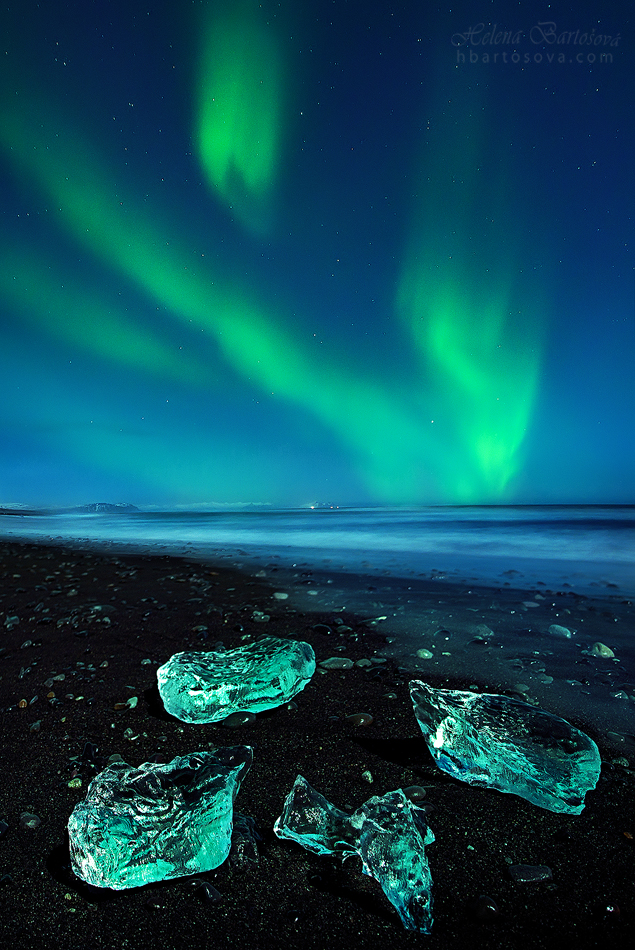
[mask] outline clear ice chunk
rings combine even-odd
[[[95,777],[89,786],[85,800],[75,807],[68,822],[72,868],[77,876],[90,885],[118,890],[182,876],[203,873],[221,865],[230,853],[234,801],[242,780],[252,764],[253,754],[251,747],[237,746],[179,756],[166,764],[147,762],[136,768],[122,762],[113,763]]]
[[[416,717],[432,755],[441,769],[454,777],[471,785],[488,787],[516,795],[553,812],[581,814],[586,792],[595,788],[600,775],[601,761],[597,745],[587,735],[560,718],[511,697],[455,690],[435,689],[416,679],[409,684]]]
[[[182,721],[190,723],[207,723],[221,720],[238,711],[258,712],[276,707],[288,701],[305,687],[312,677],[316,667],[314,651],[307,642],[267,637],[243,647],[223,651],[183,652],[175,654],[157,670],[158,689],[165,708],[169,713]]]
[[[434,841],[434,834],[427,825],[424,811],[412,803],[400,789],[370,799],[350,815],[330,803],[299,774],[285,802],[282,813],[275,823],[274,830],[278,837],[292,840],[308,850],[320,855],[336,855],[344,859],[353,855],[361,856],[364,873],[376,879],[397,911],[406,929],[429,933],[433,924],[432,911],[431,876],[424,847]]]

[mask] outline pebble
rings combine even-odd
[[[254,713],[247,711],[239,711],[231,714],[221,721],[221,725],[228,728],[238,728],[244,725],[254,723],[256,720],[256,716]]]
[[[33,641],[28,639],[22,643],[20,649],[25,649],[32,646],[33,645]]]
[[[633,748],[633,740],[635,737],[620,733],[609,731],[607,733],[607,737],[615,742],[622,744],[627,744]]]
[[[216,903],[222,899],[222,894],[208,881],[197,879],[190,881],[189,885],[192,889],[197,897],[205,903]]]
[[[493,899],[486,895],[481,895],[470,903],[469,908],[474,917],[479,920],[484,921],[494,920],[500,916],[500,911],[498,905]]]
[[[416,657],[423,659],[429,659],[434,657],[434,655],[431,651],[424,648],[422,648],[416,651]]]
[[[18,708],[22,709],[27,708],[28,704],[26,699],[21,699],[18,703]]]
[[[274,592],[273,596],[274,598],[275,599],[280,601],[287,600],[289,596],[288,593],[284,592]]]
[[[344,721],[354,726],[369,726],[373,721],[373,716],[369,713],[361,712],[359,713],[351,714],[345,717]]]
[[[421,786],[413,785],[403,789],[405,796],[414,803],[416,803],[422,800],[426,797],[426,790]]]
[[[41,720],[39,720],[34,722],[30,725],[29,730],[31,732],[39,732],[41,728]]]
[[[157,911],[164,910],[166,906],[165,898],[157,894],[149,897],[144,903],[144,907],[150,911]]]
[[[362,668],[367,668],[373,665],[369,659],[362,658],[362,659],[355,661],[355,666]]]
[[[69,788],[80,788],[82,785],[82,779],[78,776],[73,778],[67,783]]]
[[[314,625],[311,629],[315,632],[324,635],[330,635],[332,632],[331,628],[327,625],[318,623]]]
[[[270,616],[258,610],[253,610],[251,617],[252,621],[257,622],[267,622],[270,620]]]
[[[9,826],[5,821],[1,820],[0,821],[0,838],[4,837],[4,836],[7,832],[9,830]]]
[[[598,919],[604,921],[616,920],[616,919],[620,918],[621,914],[619,906],[614,903],[600,903],[594,909],[594,916]]]
[[[37,815],[26,812],[23,812],[20,817],[19,826],[22,829],[36,829],[41,823],[41,819]]]
[[[319,663],[319,665],[322,669],[331,670],[344,670],[351,669],[354,664],[350,658],[342,657],[331,657]]]
[[[364,770],[366,771],[363,771],[361,776],[364,780],[370,784],[372,784],[374,780],[372,774],[369,770]]]
[[[85,742],[81,755],[81,759],[85,761],[91,762],[95,763],[95,758],[98,751],[98,747],[94,744],[90,742]]]
[[[523,883],[536,882],[553,879],[553,875],[551,869],[547,866],[534,866],[522,865],[512,865],[508,867],[509,874],[516,883]]]
[[[548,631],[550,635],[555,636],[567,638],[572,638],[572,632],[567,628],[563,626],[557,624],[553,624],[549,626]]]
[[[611,648],[599,641],[594,643],[591,649],[591,654],[596,656],[608,658],[614,658],[615,654]]]
[[[114,708],[117,712],[125,709],[133,709],[137,706],[138,702],[138,697],[134,696],[123,702],[119,702],[114,704]]]

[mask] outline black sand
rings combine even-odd
[[[461,948],[631,947],[635,937],[635,773],[594,735],[606,760],[597,789],[588,794],[582,816],[554,815],[515,797],[469,787],[449,779],[434,766],[412,713],[407,674],[391,663],[315,675],[291,711],[283,708],[259,715],[255,723],[232,731],[221,726],[186,726],[165,715],[158,699],[155,671],[174,651],[211,646],[220,639],[228,648],[264,634],[305,639],[313,645],[318,661],[337,654],[356,660],[376,656],[383,646],[382,631],[346,617],[354,632],[338,635],[334,614],[300,613],[272,600],[272,589],[239,573],[175,558],[121,556],[6,542],[0,545],[0,709],[2,716],[2,767],[0,773],[0,817],[8,827],[0,839],[0,930],[3,946],[13,948],[183,947],[310,948],[349,946],[376,950],[417,945],[435,950]],[[70,873],[65,829],[68,817],[97,769],[115,752],[134,766],[158,754],[166,761],[179,754],[236,743],[254,746],[255,760],[237,799],[236,810],[254,818],[262,838],[258,867],[224,866],[204,876],[222,894],[219,901],[205,904],[187,879],[121,892],[88,892]],[[361,874],[360,862],[320,859],[274,837],[271,829],[298,772],[337,806],[352,810],[372,795],[415,784],[425,786],[436,842],[427,849],[434,883],[435,923],[432,935],[407,933],[377,884]],[[512,864],[548,865],[554,880],[515,884],[507,869]],[[472,905],[483,894],[498,904],[499,916],[481,921]],[[345,715],[370,711],[373,724],[355,727],[344,721]],[[433,685],[464,688],[471,682],[430,676]],[[37,829],[19,827],[24,811],[42,819]],[[140,698],[136,709],[114,710],[133,695]],[[254,609],[271,615],[266,624],[251,620]],[[92,760],[81,757],[87,742],[97,747]],[[330,634],[312,627],[326,623]],[[79,776],[83,787],[68,787]]]

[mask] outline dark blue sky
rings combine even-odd
[[[102,500],[162,505],[218,502],[435,504],[484,503],[632,502],[635,468],[633,210],[633,37],[631,4],[462,2],[451,5],[330,2],[73,2],[42,5],[22,0],[1,14],[0,167],[2,171],[0,311],[0,503],[71,504]]]

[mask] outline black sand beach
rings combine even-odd
[[[318,662],[334,655],[373,661],[386,645],[383,630],[347,613],[342,634],[341,614],[297,609],[274,599],[268,582],[216,566],[172,557],[142,557],[7,542],[0,544],[0,710],[2,714],[2,763],[0,788],[0,930],[4,946],[12,948],[187,947],[322,948],[325,944],[381,950],[416,945],[436,950],[463,948],[631,947],[635,936],[635,755],[614,748],[581,719],[569,718],[598,742],[603,759],[602,775],[581,816],[554,815],[511,795],[475,789],[451,779],[434,766],[414,717],[408,691],[409,673],[391,661],[316,674],[290,710],[284,707],[257,716],[256,722],[233,730],[220,725],[188,726],[166,715],[156,691],[156,668],[174,652],[210,647],[218,641],[231,648],[266,634],[310,641]],[[157,755],[162,762],[187,752],[239,744],[254,746],[254,764],[237,797],[236,811],[252,817],[262,838],[258,866],[225,865],[203,876],[221,895],[208,903],[188,878],[121,892],[87,890],[70,872],[65,823],[94,775],[115,752],[134,766]],[[298,772],[338,807],[353,810],[371,796],[411,785],[422,785],[436,842],[427,849],[434,885],[434,927],[431,935],[407,933],[376,882],[362,875],[360,862],[315,857],[273,835],[273,824]],[[548,865],[553,880],[516,884],[507,870],[513,864]],[[467,671],[450,679],[422,663],[419,675],[435,686],[466,688],[474,682]],[[359,711],[372,714],[370,725],[354,726],[344,718]],[[22,813],[39,816],[37,828],[19,826]],[[499,908],[495,915],[483,910],[482,894]],[[139,699],[135,708],[114,709],[134,695]],[[476,594],[489,603],[494,592],[484,589]],[[253,620],[255,610],[270,616],[268,622]]]

